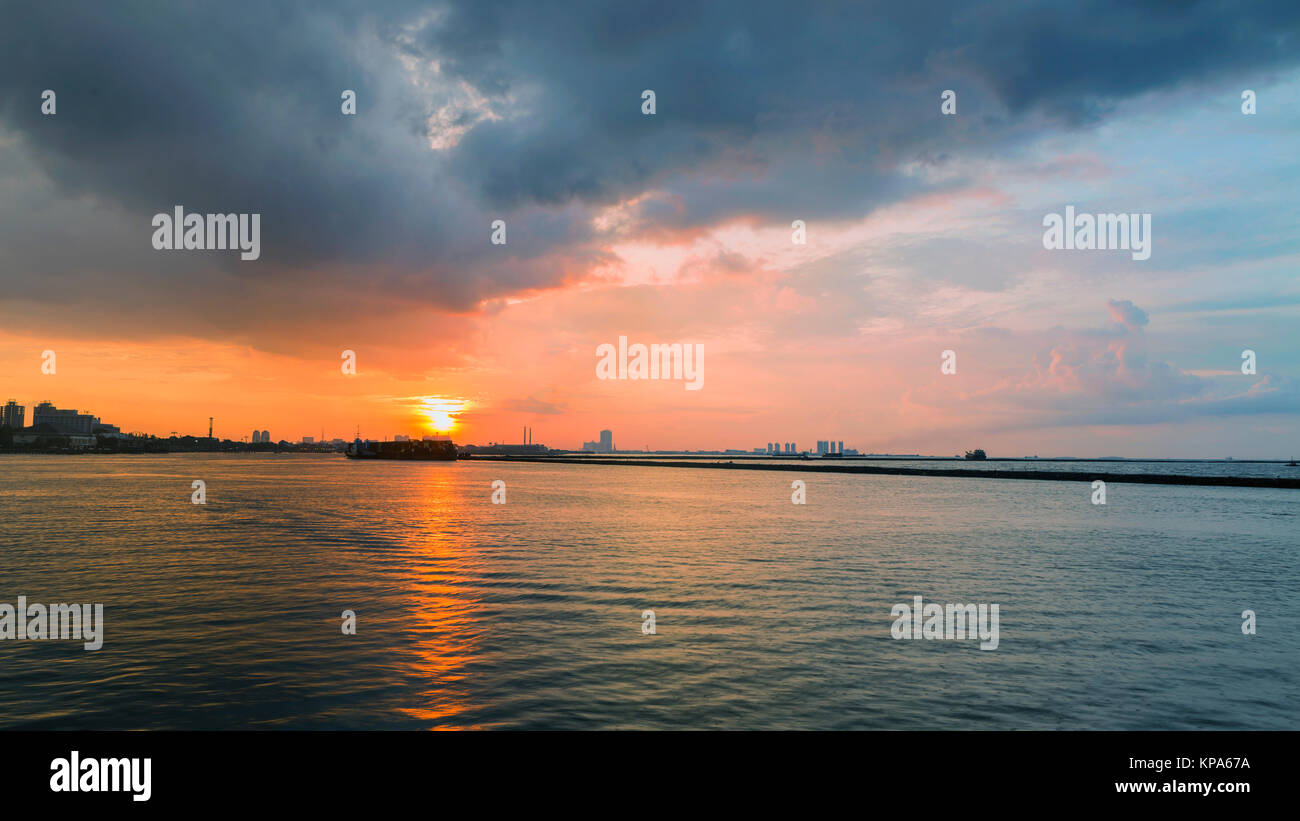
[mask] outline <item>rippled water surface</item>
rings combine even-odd
[[[0,456],[0,601],[103,602],[106,622],[104,648],[88,653],[76,642],[0,640],[0,728],[1024,728],[1300,728],[1300,491],[1112,484],[1104,506],[1093,506],[1087,483],[808,474],[806,506],[792,505],[790,473],[583,465],[353,462],[328,455],[168,455],[164,456]],[[916,595],[931,601],[1000,604],[1000,647],[982,652],[976,642],[892,640],[890,608]],[[1241,634],[1244,609],[1258,613],[1258,636]],[[207,505],[189,502],[195,478],[207,482]],[[342,635],[340,613],[356,611],[358,634]],[[507,482],[507,504],[490,503],[494,479]],[[655,610],[657,634],[641,633],[645,609]]]

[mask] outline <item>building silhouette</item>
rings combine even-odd
[[[89,414],[82,414],[74,409],[59,409],[47,400],[41,402],[34,408],[33,419],[33,426],[48,425],[58,433],[88,435],[93,433],[96,426],[100,425],[100,420]]]
[[[16,401],[11,399],[0,410],[0,427],[6,426],[16,429],[24,427],[25,410],[25,406],[19,405]]]
[[[601,430],[597,441],[585,441],[582,446],[582,451],[592,453],[615,453],[615,447],[612,438],[612,431],[608,430]]]

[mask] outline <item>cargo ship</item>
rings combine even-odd
[[[455,461],[458,457],[458,449],[451,440],[419,441],[366,442],[358,439],[346,447],[346,457],[352,459],[372,459],[430,461]]]

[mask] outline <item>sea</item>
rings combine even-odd
[[[174,454],[170,455],[0,455],[0,605],[27,602],[103,604],[102,647],[89,651],[77,640],[0,638],[0,729],[742,729],[797,730],[1300,729],[1300,490],[1109,483],[1101,505],[1089,483],[510,462],[360,462],[323,454]],[[896,607],[923,603],[998,605],[997,649],[970,638],[899,637]],[[1168,473],[1234,470],[1224,463],[1123,462],[1123,470]],[[1116,463],[1070,461],[1025,468],[1115,471]],[[1242,466],[1240,475],[1283,475],[1284,466]]]

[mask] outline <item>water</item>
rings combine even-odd
[[[350,462],[330,455],[168,455],[164,456],[0,456],[0,601],[103,602],[107,624],[103,649],[87,653],[78,642],[0,640],[0,727],[30,729],[243,728],[1300,729],[1299,491],[1111,484],[1106,506],[1092,506],[1088,484],[947,478],[808,474],[806,506],[792,505],[789,473],[530,464]],[[920,593],[927,601],[1000,604],[1000,647],[982,652],[975,641],[901,641],[890,638],[890,608]],[[1241,634],[1242,610],[1258,613],[1258,636]],[[507,482],[507,504],[489,503],[494,478]],[[207,505],[190,504],[193,479],[206,481]],[[357,635],[342,635],[340,613],[357,612]],[[641,634],[644,609],[655,610],[657,635]]]

